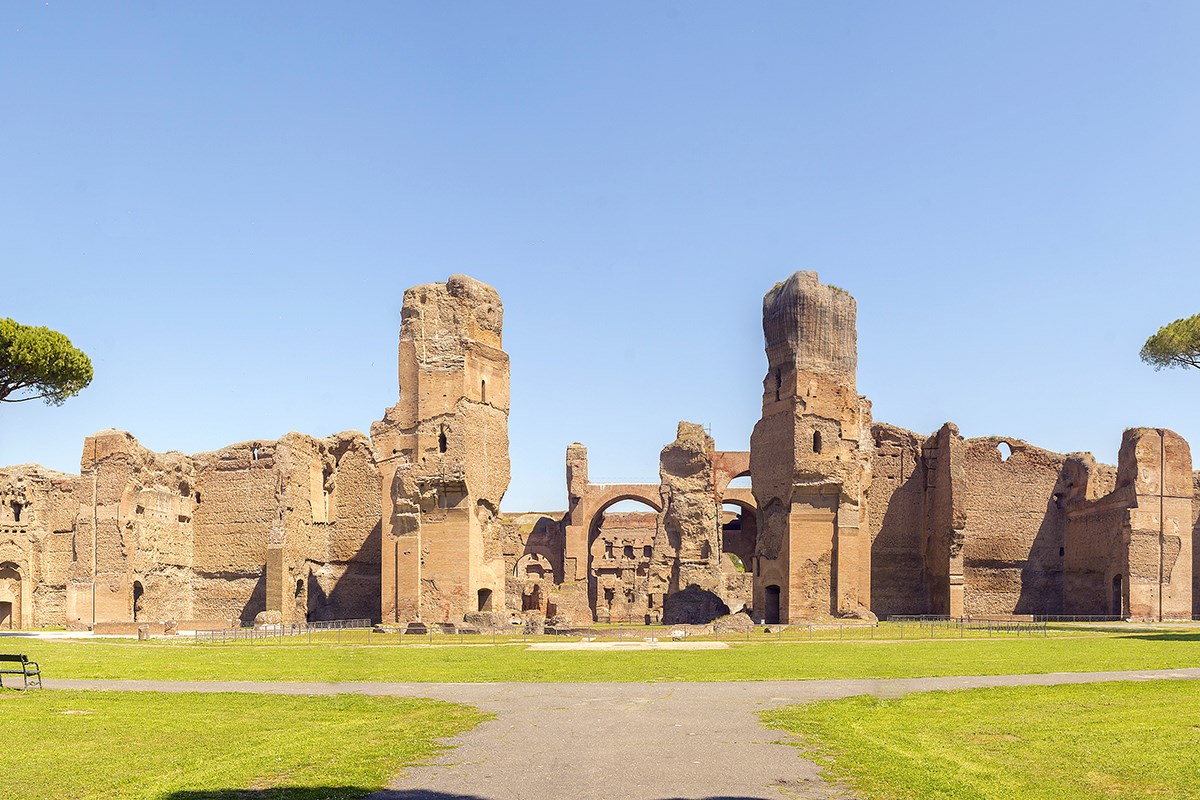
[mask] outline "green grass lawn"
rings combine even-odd
[[[1145,798],[1180,800],[1200,797],[1200,683],[1184,681],[1159,681],[1144,683],[1125,682],[1067,686],[1003,688],[914,694],[893,701],[864,697],[795,706],[763,714],[766,724],[798,734],[806,755],[824,763],[830,776],[847,782],[866,800],[905,798],[969,800],[1071,800]]]
[[[900,642],[809,642],[737,645],[725,650],[663,651],[534,651],[519,645],[485,646],[306,645],[299,642],[222,645],[164,643],[12,640],[0,642],[5,652],[24,652],[39,662],[46,678],[80,678],[201,680],[482,682],[489,681],[685,681],[911,677],[1200,667],[1200,632],[1128,635],[1067,636],[1043,638],[907,640]]]
[[[407,766],[426,761],[444,747],[434,740],[470,729],[488,716],[469,707],[437,701],[354,696],[304,697],[263,695],[53,691],[5,692],[0,692],[0,779],[3,797],[38,799],[127,798],[166,800],[246,797],[239,790],[254,789],[257,800],[360,798],[380,788]]]

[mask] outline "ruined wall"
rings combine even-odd
[[[729,612],[724,599],[725,579],[721,569],[722,552],[718,520],[720,508],[716,498],[714,471],[715,444],[700,424],[680,422],[675,440],[662,449],[660,456],[660,474],[663,503],[654,549],[655,557],[651,571],[650,592],[663,595],[663,621],[669,624],[681,623],[702,624]]]
[[[62,623],[65,615],[66,586],[71,568],[74,524],[77,507],[75,492],[78,478],[30,464],[0,470],[0,629],[28,628]]]
[[[1067,512],[1066,607],[1069,613],[1108,615],[1151,620],[1192,618],[1194,589],[1192,552],[1197,516],[1194,499],[1195,481],[1188,443],[1170,430],[1136,427],[1125,432],[1114,477],[1112,468],[1097,464],[1087,454],[1070,457],[1056,494]]]
[[[379,527],[378,480],[369,444],[360,433],[320,440],[294,433],[279,441],[246,442],[197,456],[149,451],[127,432],[112,430],[87,437],[79,477],[26,468],[0,472],[0,495],[23,498],[21,520],[0,521],[0,566],[13,559],[27,608],[18,621],[26,626],[66,624],[73,628],[89,628],[94,624],[144,623],[221,624],[229,620],[249,620],[268,607],[268,568],[273,548],[277,553],[276,598],[288,621],[334,617],[370,617],[378,605],[378,550],[363,545]],[[330,508],[323,490],[321,464],[330,463],[336,476],[339,462],[344,466],[340,515]],[[314,580],[324,599],[309,607]],[[311,576],[306,586],[295,585],[301,574]],[[17,514],[10,500],[0,513]]]
[[[420,285],[405,291],[398,353],[400,400],[371,431],[382,476],[382,617],[389,621],[458,621],[471,612],[500,610],[504,601],[503,525],[497,513],[510,476],[508,452],[509,361],[501,347],[502,307],[496,289],[468,277],[455,274],[444,284]]]
[[[503,519],[505,579],[505,608],[511,614],[520,614],[527,617],[544,618],[556,615],[557,586],[561,583],[562,567],[562,512],[554,513],[527,513]]]
[[[199,454],[193,519],[196,535],[193,561],[195,601],[191,610],[183,613],[187,617],[201,619],[232,619],[253,620],[256,614],[267,609],[266,570],[268,545],[281,545],[283,539],[280,477],[277,473],[277,441],[244,441],[212,452]]]
[[[928,614],[930,593],[926,575],[925,479],[921,436],[894,426],[877,423],[872,426],[874,456],[868,500],[871,528],[871,610],[880,617],[897,614]]]
[[[769,370],[764,380],[763,411],[752,436],[750,463],[754,496],[760,510],[754,605],[769,618],[792,621],[832,614],[864,614],[870,603],[870,542],[866,530],[862,489],[870,483],[870,406],[855,390],[857,355],[854,298],[843,290],[821,284],[814,272],[798,272],[768,292],[763,301],[763,326]]]
[[[1124,586],[1114,588],[1114,577],[1128,575],[1127,511],[1135,496],[1129,487],[1116,492],[1116,469],[1096,462],[1090,453],[1075,453],[1067,458],[1054,494],[1055,501],[1065,510],[1067,517],[1064,540],[1063,614],[1124,617],[1127,613]]]
[[[965,445],[957,426],[947,423],[922,446],[926,490],[925,509],[926,544],[925,548],[926,584],[929,590],[929,613],[959,617],[964,614],[965,572],[962,553],[965,536],[966,519],[964,483],[966,479],[962,451]]]
[[[966,440],[963,455],[965,475],[964,488],[965,531],[963,540],[964,614],[970,616],[1006,614],[1063,614],[1063,559],[1065,515],[1052,498],[1066,457],[1014,439],[990,437]],[[1007,443],[1012,452],[1005,460],[999,446]]]
[[[1181,619],[1200,612],[1200,582],[1191,561],[1200,533],[1200,480],[1185,440],[1161,428],[1127,430],[1116,469],[1085,454],[1062,456],[1009,438],[964,439],[950,422],[929,438],[871,420],[870,403],[856,392],[855,298],[801,271],[773,288],[762,301],[766,359],[762,411],[748,453],[718,451],[700,426],[681,422],[676,439],[661,451],[659,484],[593,484],[588,480],[586,447],[567,448],[567,512],[503,517],[497,512],[508,483],[509,361],[501,346],[502,309],[497,291],[464,275],[405,291],[398,351],[399,399],[367,437],[353,431],[321,439],[291,432],[278,441],[251,441],[196,455],[151,452],[124,431],[104,431],[86,439],[78,477],[27,465],[0,470],[0,626],[251,619],[262,610],[278,611],[285,622],[364,617],[389,621],[458,621],[483,609],[505,625],[510,614],[568,620],[702,622],[747,604],[766,621],[919,613],[978,616],[1059,613]],[[604,514],[623,499],[646,503],[655,514]],[[748,473],[754,488],[729,489],[731,479]],[[724,502],[741,508],[740,518],[721,508]]]
[[[660,575],[652,590],[651,567],[655,553],[654,546],[659,525],[659,515],[652,512],[620,512],[605,514],[591,546],[590,591],[596,621],[642,624],[649,618],[661,618],[661,598],[665,592]],[[656,608],[651,607],[651,592],[656,594]]]
[[[369,438],[358,432],[346,432],[320,441],[323,483],[330,486],[329,511],[323,534],[314,539],[311,551],[306,554],[308,573],[305,587],[307,616],[311,620],[368,618],[379,620],[381,529],[381,482]]]
[[[1192,560],[1191,535],[1194,523],[1192,462],[1188,444],[1181,436],[1165,429],[1135,428],[1125,431],[1118,463],[1117,487],[1132,487],[1136,499],[1128,514],[1129,543],[1128,608],[1130,616],[1140,619],[1191,619]]]
[[[66,596],[68,627],[87,627],[96,622],[123,622],[137,619],[159,621],[176,616],[192,616],[193,514],[197,511],[194,499],[196,468],[194,460],[179,453],[158,454],[143,447],[126,431],[106,431],[86,438],[81,462],[82,488],[76,524],[76,557]]]
[[[380,482],[369,441],[361,433],[347,432],[322,439],[291,432],[274,445],[274,492],[259,499],[264,507],[273,502],[273,516],[266,539],[265,570],[262,587],[266,610],[279,611],[285,623],[336,619],[377,618],[379,583]],[[254,616],[246,605],[242,617]]]

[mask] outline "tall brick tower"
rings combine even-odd
[[[408,289],[404,294],[399,349],[399,400],[371,430],[382,479],[383,505],[381,607],[384,622],[427,621],[461,621],[467,612],[504,610],[504,571],[498,510],[511,476],[508,451],[509,359],[501,347],[502,307],[497,290],[468,276],[454,275],[444,284],[427,284]]]
[[[821,284],[815,272],[797,272],[764,295],[763,325],[769,369],[764,380],[763,411],[751,438],[750,466],[754,497],[761,512],[754,568],[754,607],[770,622],[791,622],[829,615],[847,615],[865,612],[870,603],[870,543],[865,520],[864,488],[869,485],[870,410],[868,401],[856,393],[856,304],[853,297],[842,289]]]

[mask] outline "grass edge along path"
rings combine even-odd
[[[724,650],[540,651],[518,646],[257,645],[245,646],[33,640],[3,643],[6,648],[26,653],[39,662],[46,678],[182,680],[473,682],[596,682],[786,680],[845,678],[894,678],[1182,668],[1200,665],[1200,633],[987,640],[945,640],[894,642],[828,642],[734,645]]]
[[[800,737],[786,742],[803,748],[803,756],[824,765],[826,776],[851,787],[864,800],[884,800],[898,797],[947,800],[1110,800],[1114,797],[1192,800],[1200,797],[1200,690],[1194,681],[1156,681],[1152,683],[1119,682],[1041,687],[1011,687],[916,693],[892,700],[863,696],[791,706],[760,713],[765,725]]]
[[[256,800],[272,798],[350,800],[382,788],[406,767],[428,761],[448,746],[438,740],[457,735],[491,717],[469,706],[424,699],[374,698],[349,695],[322,697],[263,695],[73,691],[4,691],[0,691],[0,737],[11,745],[0,749],[0,766],[5,796],[62,800],[103,797],[127,800],[231,800],[243,797],[242,790],[253,789]]]

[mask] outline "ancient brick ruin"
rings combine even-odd
[[[1188,443],[1170,430],[1138,427],[1125,431],[1117,466],[1099,465],[1089,453],[1057,454],[1008,437],[964,439],[950,422],[929,437],[872,420],[869,400],[857,394],[856,303],[849,294],[801,271],[769,290],[762,305],[767,362],[761,415],[747,451],[721,451],[701,426],[684,422],[660,454],[658,484],[591,483],[585,446],[566,448],[566,512],[504,514],[498,509],[508,486],[509,360],[501,345],[503,311],[497,290],[463,275],[410,289],[404,294],[399,350],[399,398],[367,436],[353,431],[321,439],[295,433],[194,455],[150,452],[125,431],[105,431],[86,439],[78,476],[25,465],[0,470],[0,628],[168,622],[184,628],[221,627],[274,611],[283,622],[362,618],[394,624],[421,621],[504,625],[529,620],[701,623],[740,609],[767,623],[912,614],[983,616],[1022,614],[1187,619],[1200,611],[1191,554],[1200,530],[1200,472],[1193,472]],[[645,504],[644,513],[610,513],[624,499]]]

